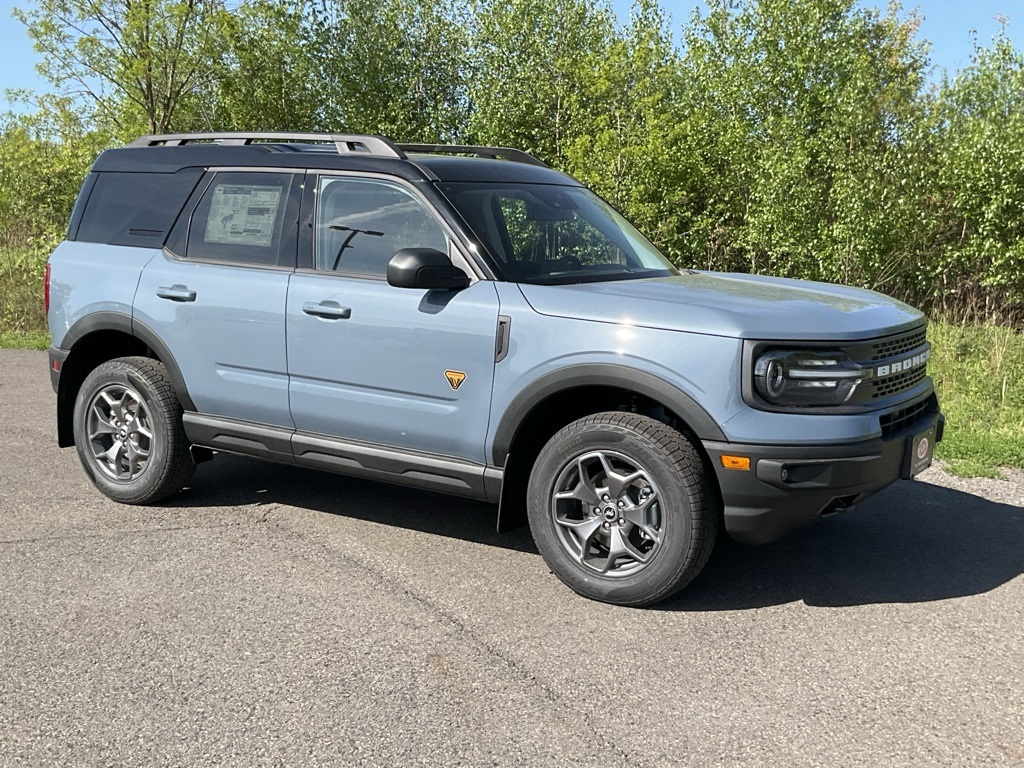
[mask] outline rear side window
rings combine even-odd
[[[236,172],[220,172],[215,175],[191,217],[184,258],[246,263],[273,266],[294,266],[297,210],[293,188],[297,176],[288,173]]]
[[[135,173],[109,172],[95,173],[95,180],[78,227],[76,239],[82,241],[158,248],[163,245],[174,222],[203,173],[202,169],[187,168],[174,173]]]

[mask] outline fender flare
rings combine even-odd
[[[492,466],[504,467],[513,440],[521,424],[536,406],[551,395],[578,387],[593,386],[606,386],[632,391],[658,402],[682,419],[701,440],[726,441],[726,437],[717,422],[690,396],[674,385],[655,375],[635,369],[608,363],[573,365],[548,373],[536,379],[516,396],[502,414],[491,445]]]
[[[152,329],[127,314],[114,311],[100,311],[83,317],[72,325],[62,339],[60,349],[72,353],[76,344],[90,334],[102,331],[118,331],[136,338],[150,348],[167,369],[172,384],[184,411],[196,411],[195,405],[189,394],[179,367],[172,353]]]

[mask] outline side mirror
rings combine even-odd
[[[406,248],[397,252],[388,263],[386,275],[388,283],[393,287],[441,290],[459,290],[469,286],[471,280],[464,271],[453,265],[446,253],[430,248]]]

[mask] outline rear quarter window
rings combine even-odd
[[[95,179],[77,230],[76,240],[90,242],[158,248],[164,244],[170,230],[189,196],[202,176],[203,169],[187,168],[172,174],[144,172],[140,173],[108,172],[95,173]]]

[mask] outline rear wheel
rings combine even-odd
[[[142,356],[110,360],[92,371],[82,384],[76,400],[74,415],[74,431],[76,448],[83,467],[99,490],[116,501],[131,504],[153,503],[181,489],[190,479],[195,467],[189,452],[189,443],[182,424],[182,410],[165,368],[160,362]]]
[[[689,583],[701,571],[713,548],[717,532],[717,509],[699,453],[682,434],[651,418],[630,413],[610,412],[584,417],[561,430],[542,449],[531,473],[528,494],[529,525],[539,550],[554,573],[573,590],[589,598],[623,605],[644,606],[663,600]]]

